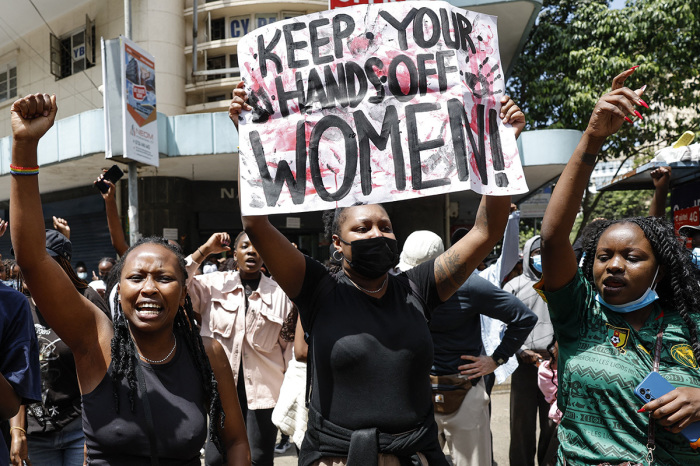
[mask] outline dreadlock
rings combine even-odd
[[[691,345],[696,360],[700,365],[700,344],[698,340],[696,323],[690,318],[690,313],[697,312],[700,307],[700,282],[691,258],[691,254],[676,237],[672,225],[667,221],[654,217],[636,217],[601,223],[584,246],[585,255],[582,267],[584,276],[593,284],[593,265],[598,242],[603,232],[613,225],[625,223],[632,223],[640,227],[651,246],[658,264],[665,266],[665,274],[656,288],[663,307],[676,309],[689,330]]]
[[[205,350],[190,298],[186,296],[184,306],[179,308],[174,321],[174,333],[180,336],[184,341],[200,374],[201,381],[209,404],[209,437],[221,453],[223,448],[219,434],[218,428],[223,427],[225,416],[220,399],[216,380]],[[115,408],[119,413],[119,388],[122,379],[126,377],[128,387],[128,395],[131,411],[135,411],[135,396],[137,392],[136,365],[138,361],[137,351],[129,330],[128,322],[122,310],[118,294],[116,294],[114,300],[114,307],[117,311],[113,322],[114,330],[114,336],[111,343],[111,351],[113,370],[113,385]],[[113,273],[120,278],[126,258],[133,250],[144,244],[154,244],[164,247],[176,255],[180,269],[183,275],[183,287],[187,277],[185,261],[179,249],[161,237],[148,237],[140,240],[126,251],[113,268]]]

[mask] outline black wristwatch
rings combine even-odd
[[[491,356],[495,363],[499,366],[500,366],[506,363],[507,361],[507,359],[506,359],[501,356],[502,357]]]

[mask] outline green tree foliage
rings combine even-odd
[[[639,108],[645,120],[624,125],[618,133],[609,139],[601,154],[602,160],[633,158],[639,163],[648,160],[656,149],[667,146],[688,129],[700,136],[700,0],[628,0],[624,9],[611,10],[607,0],[544,0],[543,9],[508,82],[508,90],[526,113],[528,129],[561,128],[584,130],[597,99],[610,89],[612,78],[620,72],[636,65],[640,66],[626,84],[633,89],[647,85],[643,98],[652,109]],[[600,202],[600,196],[587,193],[583,201],[584,224]]]

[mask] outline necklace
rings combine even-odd
[[[374,294],[380,292],[384,287],[387,283],[388,279],[388,274],[387,274],[383,282],[379,288],[375,290],[369,290],[362,287],[357,284],[352,280],[348,277],[348,281],[349,279],[353,285],[358,289],[364,292]]]
[[[173,333],[174,340],[174,344],[168,355],[163,358],[159,360],[152,360],[146,357],[139,351],[139,356],[147,362],[151,364],[159,364],[164,362],[165,361],[172,355],[176,348],[177,341]]]

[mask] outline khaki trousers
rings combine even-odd
[[[449,449],[453,465],[460,466],[492,465],[490,419],[488,407],[489,403],[489,397],[486,391],[484,379],[482,377],[478,383],[469,390],[458,410],[450,414],[442,414],[436,413],[435,417],[438,428],[438,437],[443,448],[446,442]]]

